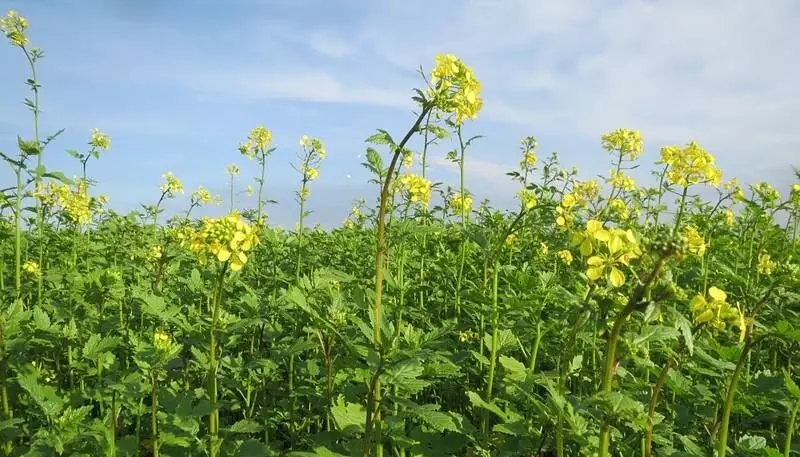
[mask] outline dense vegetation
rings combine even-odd
[[[219,218],[191,218],[195,207],[221,201],[202,188],[192,193],[184,214],[163,221],[162,203],[183,193],[181,181],[169,172],[142,212],[121,215],[104,208],[107,198],[92,195],[91,163],[112,145],[108,136],[95,129],[86,149],[68,151],[81,164],[82,176],[71,179],[45,166],[57,135],[39,131],[39,87],[35,70],[44,54],[28,44],[26,20],[12,11],[2,19],[2,30],[30,66],[32,134],[1,154],[16,180],[2,192],[0,220],[0,393],[2,397],[0,451],[3,455],[326,456],[800,456],[796,433],[800,395],[797,352],[800,348],[799,263],[800,183],[780,192],[764,182],[742,189],[735,179],[724,181],[712,155],[695,142],[662,148],[651,187],[637,184],[627,173],[640,162],[644,143],[638,131],[619,129],[600,138],[614,169],[604,178],[580,180],[575,169],[561,167],[555,155],[539,160],[534,137],[523,138],[519,168],[508,175],[519,184],[519,207],[510,211],[474,204],[464,181],[465,152],[476,139],[465,132],[481,108],[480,85],[471,70],[453,55],[441,55],[414,98],[419,108],[415,123],[401,136],[381,130],[368,138],[367,162],[378,196],[373,205],[361,200],[341,229],[304,228],[305,206],[326,155],[322,141],[303,136],[298,149],[298,226],[291,232],[271,226],[263,209],[270,192],[266,164],[272,153],[270,130],[255,127],[238,151],[258,169],[256,207]],[[461,179],[454,190],[426,179],[428,157],[455,144],[447,157],[460,166]],[[716,189],[716,198],[700,199],[698,192]]]

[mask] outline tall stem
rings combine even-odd
[[[157,414],[158,408],[158,396],[157,392],[158,384],[157,375],[154,371],[151,376],[151,438],[153,449],[153,457],[159,457],[160,449]]]
[[[264,183],[265,182],[266,160],[266,155],[261,155],[261,178],[259,182],[258,198],[257,207],[257,217],[256,221],[260,222],[261,220],[263,208],[263,204],[262,200]]]
[[[789,420],[787,424],[786,433],[783,450],[784,457],[790,457],[792,439],[794,431],[796,418],[800,409],[800,400],[796,401],[792,410],[790,414]]]
[[[499,322],[498,291],[499,274],[500,264],[499,260],[495,260],[492,279],[492,334],[489,364],[489,372],[487,382],[485,397],[487,402],[491,402],[493,393],[493,385],[497,359],[497,349],[499,337],[499,330],[498,326]],[[486,411],[483,420],[483,432],[488,433],[489,420],[488,411]]]
[[[646,289],[661,272],[664,266],[666,259],[665,257],[660,257],[650,274],[643,283],[638,286],[626,305],[619,314],[614,323],[607,342],[606,362],[601,384],[601,394],[610,394],[614,372],[614,367],[616,360],[616,352],[618,340],[625,322],[627,319],[638,307]],[[610,424],[607,418],[605,418],[601,427],[599,438],[599,457],[608,457],[609,453],[610,435]]]
[[[217,401],[217,353],[216,349],[217,341],[217,336],[216,334],[222,300],[225,275],[229,264],[225,263],[220,272],[218,277],[215,291],[210,332],[209,365],[209,373],[208,373],[210,404],[209,429],[210,436],[209,447],[209,453],[210,457],[216,457],[219,449],[218,435],[219,431],[219,417]]]
[[[653,420],[657,405],[659,394],[665,383],[668,373],[671,368],[674,360],[670,358],[662,370],[652,390],[649,405],[648,418],[645,431],[644,448],[645,449],[644,453],[645,457],[652,457]]]
[[[382,313],[382,304],[384,265],[387,247],[385,237],[385,220],[392,178],[397,165],[398,159],[405,145],[419,128],[422,121],[433,106],[426,104],[421,111],[420,115],[400,143],[396,147],[382,187],[377,222],[376,249],[375,263],[376,269],[375,300],[372,307],[373,321],[373,342],[380,355],[383,318]],[[381,421],[379,407],[381,400],[381,385],[379,377],[375,382],[371,397],[371,401],[366,414],[369,419],[372,412],[376,413],[375,419],[366,421],[364,455],[368,457],[372,455],[372,427],[380,431]],[[378,447],[382,446],[379,435]]]
[[[727,442],[729,430],[730,416],[732,409],[739,379],[743,371],[747,357],[752,347],[752,339],[748,338],[741,353],[735,369],[728,382],[725,401],[722,412],[717,447],[717,457],[725,457],[727,450]],[[750,337],[746,333],[745,337]]]

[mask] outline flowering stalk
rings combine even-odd
[[[227,261],[222,267],[217,279],[212,312],[212,318],[210,332],[209,363],[209,370],[208,375],[210,404],[209,427],[210,438],[209,447],[209,453],[210,457],[216,457],[219,450],[219,414],[217,400],[217,380],[216,376],[217,370],[217,328],[223,294],[224,279],[228,268]]]
[[[400,156],[404,147],[415,132],[417,132],[422,121],[434,105],[425,102],[417,119],[401,141],[395,148],[381,191],[379,208],[377,218],[376,254],[375,261],[376,271],[375,300],[372,307],[373,319],[373,342],[380,355],[382,339],[381,332],[383,324],[382,305],[384,267],[387,247],[385,237],[386,228],[385,221],[392,180]],[[370,392],[371,401],[368,406],[364,440],[364,457],[372,456],[373,434],[373,429],[377,431],[377,441],[378,453],[382,455],[380,406],[381,402],[381,383],[378,375]]]

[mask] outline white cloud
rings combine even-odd
[[[345,40],[333,31],[324,29],[320,29],[311,33],[309,37],[309,45],[317,52],[328,57],[339,58],[348,56],[353,54],[356,50],[355,46]]]

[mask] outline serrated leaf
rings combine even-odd
[[[482,399],[478,393],[471,391],[467,391],[466,393],[471,403],[474,407],[484,409],[489,411],[495,414],[505,422],[508,417],[505,412],[500,409],[496,404],[487,402]]]
[[[527,369],[524,364],[513,358],[505,356],[499,356],[499,362],[505,370],[505,376],[512,380],[518,381],[522,381],[526,378],[527,374]]]
[[[364,429],[364,423],[366,415],[366,410],[363,405],[355,403],[346,402],[343,396],[339,395],[331,409],[331,413],[337,428],[345,434],[361,433]]]
[[[788,371],[784,370],[783,375],[784,373],[784,378],[787,390],[795,399],[800,399],[800,387],[794,381]]]
[[[230,428],[230,432],[235,433],[260,433],[263,429],[263,425],[255,420],[249,419],[243,419],[233,424]]]

